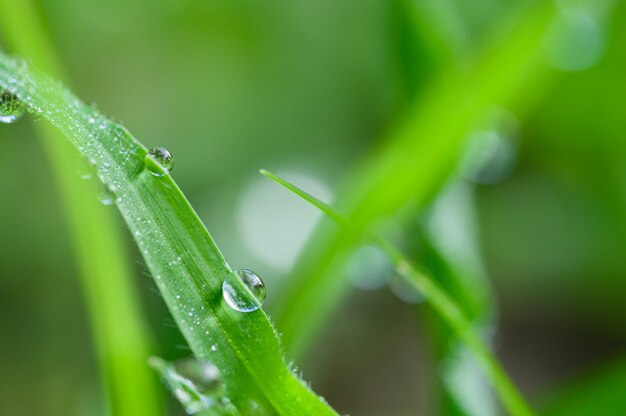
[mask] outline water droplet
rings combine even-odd
[[[606,39],[601,26],[588,11],[581,7],[566,7],[558,14],[553,23],[547,39],[548,55],[549,60],[556,68],[566,71],[581,71],[591,67],[599,60],[605,47]]]
[[[145,158],[145,163],[147,168],[151,173],[153,175],[159,177],[167,175],[173,168],[173,157],[169,151],[163,147],[156,147],[151,149],[148,153]]]
[[[0,93],[0,122],[5,123],[12,123],[16,121],[21,117],[24,112],[24,107],[21,101],[13,94],[9,92],[5,91],[5,92]]]
[[[96,170],[95,165],[91,163],[83,158],[79,158],[77,162],[77,172],[80,178],[85,180],[89,180],[93,178],[96,174]]]
[[[105,185],[104,185],[99,193],[98,198],[102,204],[107,205],[113,205],[115,202],[116,197],[114,193],[111,189],[111,188]]]
[[[223,398],[224,388],[219,369],[212,363],[191,358],[176,361],[173,363],[169,363],[157,357],[150,357],[149,364],[158,371],[173,393],[183,406],[188,414],[193,414],[213,408],[224,410]]]
[[[252,271],[244,269],[240,269],[234,271],[227,276],[222,285],[222,290],[225,301],[234,309],[241,312],[251,312],[260,308],[265,300],[266,294],[266,288],[261,278]]]

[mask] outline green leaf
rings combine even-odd
[[[562,386],[557,393],[551,395],[539,413],[546,416],[575,416],[598,415],[621,415],[626,414],[626,400],[623,392],[626,387],[626,359],[622,358],[607,363],[600,368],[594,369],[591,373],[579,378],[573,382],[569,382]]]
[[[298,357],[303,353],[348,289],[345,279],[336,279],[336,253],[353,247],[363,235],[364,230],[377,222],[406,211],[416,212],[427,204],[453,173],[470,132],[494,106],[513,104],[517,98],[531,96],[527,88],[540,86],[545,70],[542,45],[553,15],[553,6],[548,2],[540,2],[522,13],[515,12],[515,20],[501,22],[501,30],[487,48],[476,56],[476,64],[469,70],[445,72],[424,91],[419,99],[393,128],[384,142],[354,171],[341,191],[337,205],[350,219],[350,224],[339,231],[325,230],[315,235],[305,257],[297,266],[298,278],[291,279],[280,298],[273,315],[280,330],[284,332],[283,341],[290,357]]]
[[[412,258],[418,258],[436,279],[440,286],[455,302],[472,324],[475,332],[489,345],[495,325],[494,306],[491,287],[482,262],[477,238],[474,199],[475,185],[460,177],[446,187],[429,209],[418,228],[420,252],[412,254]],[[443,415],[485,416],[499,414],[492,389],[475,359],[444,320],[434,311],[428,311],[427,318],[432,350],[438,362],[441,386],[440,411]]]
[[[261,309],[248,313],[238,312],[227,305],[222,296],[222,283],[231,270],[209,234],[170,175],[157,177],[144,167],[147,149],[122,126],[112,122],[90,107],[84,104],[59,84],[31,69],[22,61],[10,58],[0,52],[0,87],[18,96],[31,113],[55,126],[96,168],[99,178],[115,196],[117,206],[130,230],[168,306],[196,357],[219,366],[229,399],[244,415],[254,408],[267,413],[286,415],[332,415],[337,414],[289,370],[284,360],[278,337],[267,315]]]
[[[426,270],[415,265],[402,253],[387,241],[373,234],[367,236],[375,241],[389,256],[393,261],[397,273],[408,283],[421,293],[430,302],[434,309],[448,325],[473,356],[489,379],[509,413],[513,415],[532,415],[532,411],[505,372],[494,355],[478,334],[472,321],[463,310],[429,274]],[[332,207],[285,180],[265,170],[261,170],[260,173],[288,189],[313,205],[345,227],[349,224],[349,220],[335,211]]]

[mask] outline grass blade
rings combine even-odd
[[[626,413],[626,400],[624,400],[624,387],[626,383],[626,359],[620,358],[609,362],[572,382],[568,382],[558,388],[557,393],[552,393],[538,414],[548,416],[583,416],[592,414],[605,415],[621,415]]]
[[[489,345],[495,324],[495,308],[492,289],[483,264],[477,239],[475,203],[474,198],[475,185],[459,177],[448,185],[429,209],[421,224],[415,226],[420,248],[418,252],[411,252],[411,258],[418,258],[436,279],[439,285],[455,302],[463,312],[467,320],[471,322],[475,332]],[[459,414],[479,416],[498,414],[496,399],[489,382],[471,354],[446,323],[431,307],[427,312],[429,342],[439,366],[440,381],[438,402],[441,414]]]
[[[528,96],[527,85],[538,85],[544,71],[542,50],[541,46],[553,15],[553,5],[541,1],[514,22],[507,22],[507,29],[481,56],[476,66],[469,72],[444,74],[419,100],[424,106],[411,108],[383,146],[360,166],[349,179],[338,205],[350,220],[350,224],[341,230],[315,235],[313,240],[316,245],[307,249],[307,255],[297,267],[299,275],[284,291],[273,315],[280,330],[285,332],[283,339],[289,356],[296,357],[302,354],[347,290],[347,283],[332,273],[336,253],[353,246],[360,238],[366,228],[376,221],[395,215],[403,209],[419,209],[424,207],[453,172],[470,131],[494,105],[505,105],[515,101],[521,90]],[[317,314],[309,313],[314,308]]]
[[[375,235],[367,235],[376,242],[391,258],[399,275],[408,283],[423,294],[436,311],[455,333],[473,355],[491,382],[506,409],[513,415],[532,415],[532,412],[491,351],[476,332],[471,321],[456,303],[426,271],[412,264],[407,257],[387,241]],[[350,221],[335,211],[332,207],[285,180],[265,170],[261,170],[260,173],[290,190],[300,197],[313,205],[330,217],[336,220],[344,226]]]
[[[209,234],[170,175],[154,176],[145,166],[146,149],[121,125],[114,123],[81,102],[59,84],[32,70],[23,62],[0,54],[0,86],[19,97],[31,112],[49,122],[62,132],[84,157],[92,161],[102,182],[115,194],[117,206],[137,243],[166,303],[195,355],[200,359],[212,362],[220,368],[228,397],[242,413],[263,412],[285,415],[332,415],[337,414],[287,368],[275,329],[262,309],[243,314],[228,306],[222,296],[222,282],[232,271]]]

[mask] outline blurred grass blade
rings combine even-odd
[[[471,321],[455,301],[439,285],[426,271],[413,265],[409,259],[387,241],[375,235],[367,235],[386,251],[393,261],[396,270],[403,279],[421,293],[450,327],[473,355],[491,382],[506,409],[513,415],[531,415],[532,412],[490,350],[477,333]],[[330,217],[338,221],[345,226],[350,221],[335,211],[331,206],[323,202],[294,185],[266,170],[261,170],[260,173],[290,190],[319,209]]]
[[[496,36],[493,44],[481,55],[476,66],[470,71],[445,74],[426,91],[392,132],[387,142],[355,171],[341,194],[342,198],[337,204],[350,220],[350,224],[342,230],[316,234],[302,261],[297,265],[298,277],[290,280],[273,312],[277,325],[284,334],[283,340],[289,357],[297,357],[304,352],[347,290],[347,283],[333,273],[335,254],[354,245],[358,241],[364,230],[375,222],[396,214],[403,209],[419,210],[425,206],[453,172],[469,133],[494,105],[505,105],[516,101],[522,91],[528,96],[528,89],[539,87],[542,73],[543,61],[542,43],[553,14],[553,6],[547,2],[539,2],[512,22],[502,22],[504,29]],[[316,314],[309,313],[314,307]]]
[[[162,413],[162,395],[155,377],[145,363],[150,353],[149,337],[136,290],[130,260],[125,251],[125,242],[119,234],[119,227],[112,212],[96,200],[94,184],[79,178],[76,172],[77,154],[67,143],[56,140],[58,133],[49,124],[37,123],[36,128],[40,135],[62,197],[66,219],[71,236],[79,274],[88,311],[100,368],[111,414],[118,416],[135,416],[139,414],[157,415]],[[0,28],[9,45],[45,70],[60,78],[64,78],[61,64],[57,61],[54,51],[33,3],[27,0],[18,1],[0,0]]]
[[[22,61],[10,58],[0,52],[0,87],[14,94],[22,100],[29,111],[57,127],[79,151],[85,157],[93,163],[102,182],[115,197],[115,201],[139,248],[170,310],[197,358],[214,363],[220,370],[228,397],[243,414],[264,413],[287,415],[332,415],[336,413],[287,368],[275,329],[262,309],[243,314],[228,306],[222,296],[222,283],[231,270],[209,234],[170,175],[158,177],[145,168],[147,149],[122,126],[112,122],[90,107],[85,105],[58,83],[32,70]]]
[[[435,276],[440,287],[452,298],[487,345],[494,330],[495,307],[491,288],[479,251],[476,226],[476,214],[474,208],[474,194],[475,186],[461,177],[450,183],[428,210],[420,223],[414,230],[419,242],[420,251],[412,255]],[[445,321],[435,311],[427,314],[430,344],[437,360],[441,379],[440,387],[441,395],[439,402],[441,414],[450,415],[486,416],[499,414],[494,395],[489,383],[474,358]]]
[[[569,382],[556,393],[551,396],[539,413],[546,416],[575,416],[598,415],[626,415],[626,399],[624,393],[626,386],[626,360],[621,358],[588,375],[573,382]]]

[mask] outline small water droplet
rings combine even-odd
[[[95,166],[88,161],[82,158],[79,158],[77,164],[77,170],[78,174],[81,179],[88,180],[92,179],[95,175]]]
[[[547,36],[548,57],[551,63],[557,68],[564,71],[581,71],[589,68],[598,62],[605,48],[606,40],[603,27],[585,7],[564,7],[556,17]]]
[[[171,154],[168,150],[163,147],[156,147],[151,149],[148,153],[145,158],[145,163],[147,168],[151,173],[153,175],[159,177],[167,175],[173,168],[173,158]]]
[[[5,91],[5,92],[0,93],[0,122],[9,124],[14,122],[18,120],[24,112],[24,107],[21,101],[13,94],[9,92]]]
[[[103,185],[103,187],[99,193],[98,198],[102,204],[107,205],[113,205],[115,202],[116,197],[113,191],[109,186],[105,185]]]
[[[227,276],[222,285],[222,290],[225,301],[234,309],[241,312],[251,312],[260,308],[265,300],[266,294],[266,290],[265,285],[260,277],[252,271],[245,269],[240,269],[234,271]]]

